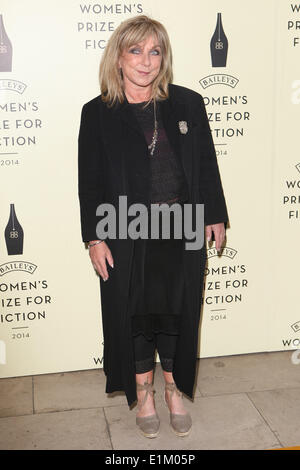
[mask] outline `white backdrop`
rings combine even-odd
[[[210,121],[230,217],[230,227],[227,232],[227,245],[221,256],[217,256],[213,246],[208,248],[208,261],[199,345],[199,357],[292,349],[299,344],[300,314],[298,310],[298,262],[297,243],[299,239],[300,163],[297,138],[300,96],[299,34],[295,22],[300,20],[300,5],[282,0],[251,1],[227,0],[197,1],[145,0],[138,3],[80,2],[74,1],[1,0],[3,27],[0,23],[0,179],[1,189],[0,214],[0,375],[6,377],[97,368],[102,366],[102,338],[99,282],[80,237],[79,207],[77,193],[77,141],[81,108],[83,104],[99,94],[98,71],[102,52],[111,33],[123,19],[139,14],[148,14],[162,22],[169,32],[174,56],[174,83],[192,88],[203,95]],[[226,67],[212,66],[210,43],[216,28],[219,12],[228,44]],[[7,252],[7,234],[13,232],[12,255]],[[16,216],[24,232],[23,250],[20,254],[21,229],[14,225]],[[3,56],[11,52],[11,69]],[[10,218],[10,208],[13,203],[15,214]]]

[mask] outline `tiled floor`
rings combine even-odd
[[[135,424],[136,408],[129,410],[124,393],[117,393],[112,396],[105,395],[105,377],[102,369],[5,379],[0,379],[0,449],[39,449],[43,450],[66,449],[102,449],[106,450],[145,449],[194,449],[250,449],[261,450],[300,445],[300,365],[294,365],[291,360],[292,351],[201,359],[199,364],[194,402],[185,398],[186,406],[193,416],[193,429],[188,437],[180,438],[173,433],[169,425],[168,411],[162,400],[163,378],[159,363],[155,374],[156,403],[161,422],[160,435],[155,439],[145,439],[138,431]]]

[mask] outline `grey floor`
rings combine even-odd
[[[161,420],[160,435],[154,439],[147,439],[140,435],[135,424],[136,407],[129,410],[124,394],[119,393],[109,396],[105,393],[105,377],[102,369],[15,378],[0,379],[0,449],[37,449],[41,450],[68,449],[100,449],[105,450],[146,449],[183,450],[208,449],[262,450],[300,445],[300,366],[292,363],[292,351],[286,351],[200,359],[198,368],[196,394],[193,402],[185,397],[186,408],[192,413],[193,425],[191,435],[183,438],[177,437],[170,428],[168,411],[163,402],[163,375],[159,364],[157,364],[154,383],[157,410]]]

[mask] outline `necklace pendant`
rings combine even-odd
[[[151,144],[148,145],[148,148],[150,152],[150,155],[153,156],[158,138],[158,125],[156,115],[156,104],[154,100],[154,130],[152,138]]]

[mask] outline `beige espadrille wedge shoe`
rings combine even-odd
[[[170,413],[170,424],[172,429],[176,435],[182,437],[186,436],[190,433],[192,425],[192,421],[191,417],[189,413],[182,414]],[[175,383],[166,383],[165,388],[164,400],[167,407],[170,409],[166,399],[166,391],[170,391],[171,395],[169,401],[171,400],[174,393],[175,393],[182,398],[182,393],[177,388]]]
[[[144,417],[136,417],[136,423],[140,431],[145,437],[150,438],[156,438],[159,432],[160,421],[157,413]],[[139,403],[138,405],[139,412],[146,402],[149,393],[153,396],[154,390],[152,384],[145,382],[144,385],[140,384],[137,384],[137,391],[141,391],[145,390],[146,393],[140,405]]]

